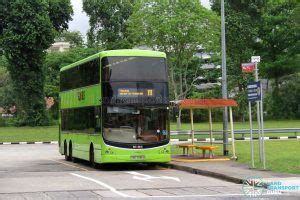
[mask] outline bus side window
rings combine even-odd
[[[98,106],[96,107],[95,108],[95,122],[96,120],[95,127],[95,132],[101,132],[101,108],[102,107]]]

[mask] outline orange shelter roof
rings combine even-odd
[[[237,102],[235,100],[231,99],[183,99],[179,104],[179,108],[182,109],[201,108],[199,109],[215,108],[237,106]]]

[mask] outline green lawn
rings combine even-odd
[[[47,127],[0,127],[0,142],[21,142],[40,141],[57,141],[58,139],[58,126],[51,126]]]
[[[58,136],[58,126],[50,126],[48,127],[0,127],[0,142],[6,142],[39,141],[50,141],[57,140]],[[287,120],[285,121],[265,121],[265,128],[300,128],[300,120]],[[208,124],[206,121],[201,123],[195,123],[195,130],[208,130]],[[236,122],[234,129],[244,129],[248,128],[248,123]],[[264,136],[294,136],[294,133],[283,133],[281,134],[267,134]],[[222,123],[217,121],[214,125],[214,130],[222,130]],[[187,123],[183,123],[182,126],[183,130],[189,130],[190,125]],[[180,135],[178,136],[172,136],[172,138],[189,138],[189,135]],[[171,122],[171,130],[176,130],[176,124]],[[206,135],[200,135],[196,138],[203,138],[209,137]],[[221,136],[215,135],[215,138],[221,138]],[[249,135],[244,135],[247,136]]]
[[[265,141],[266,161],[266,165],[267,169],[277,172],[283,172],[287,173],[300,174],[300,140],[282,140],[278,141],[274,140],[272,141]],[[251,166],[250,147],[250,141],[236,141],[236,153],[238,157],[238,162],[244,163]],[[258,143],[259,142],[255,141],[255,149],[254,147],[255,155],[255,163],[257,168],[262,168],[262,163],[261,165],[259,161],[258,150]],[[172,145],[172,154],[182,154],[182,150],[175,145]],[[216,155],[222,155],[222,145],[218,143],[219,148],[215,151]],[[200,145],[204,143],[199,143]]]

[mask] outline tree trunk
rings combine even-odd
[[[177,120],[177,124],[176,129],[177,131],[181,130],[181,109],[179,109]]]

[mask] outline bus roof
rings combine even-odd
[[[129,49],[124,49],[120,50],[112,50],[104,51],[100,52],[88,57],[71,64],[61,68],[60,71],[64,71],[89,61],[99,57],[114,56],[136,56],[155,57],[161,57],[166,58],[166,54],[163,52],[147,50]]]

